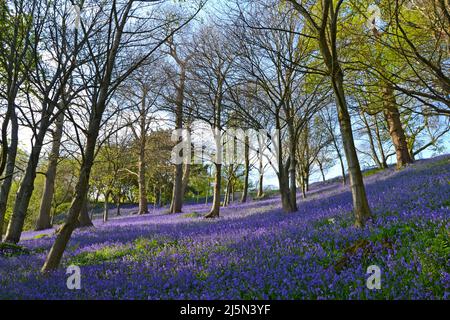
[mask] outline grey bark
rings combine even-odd
[[[12,184],[15,171],[15,165],[17,153],[18,141],[18,123],[16,114],[14,109],[11,109],[10,117],[11,125],[11,139],[10,144],[7,151],[7,157],[5,171],[5,177],[0,188],[0,240],[2,239],[4,220],[7,206],[8,198]]]
[[[244,154],[245,162],[245,166],[244,171],[245,169],[244,178],[244,182],[243,191],[241,199],[241,202],[244,203],[247,201],[249,184],[250,163],[249,155],[250,149],[249,142],[249,138],[247,135],[244,142],[245,146]]]
[[[53,139],[51,151],[49,157],[49,162],[46,174],[46,178],[45,183],[43,194],[41,200],[40,210],[38,218],[36,223],[35,230],[37,231],[51,228],[51,214],[52,202],[54,194],[56,175],[62,136],[63,129],[64,123],[64,114],[65,113],[61,112],[56,121],[56,125],[55,130],[53,134]]]
[[[395,148],[397,160],[397,168],[401,168],[404,166],[413,162],[409,152],[405,134],[401,123],[399,110],[397,106],[396,99],[394,93],[394,89],[390,85],[386,85],[383,89],[383,95],[384,109],[386,121],[388,125],[390,135]]]

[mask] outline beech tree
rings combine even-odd
[[[178,30],[188,23],[193,16],[191,16],[180,24],[178,20],[172,21],[170,16],[163,20],[155,19],[153,15],[143,14],[149,10],[158,10],[153,3],[142,4],[138,1],[130,1],[123,3],[115,0],[110,3],[102,3],[96,14],[103,17],[105,23],[96,25],[100,38],[95,42],[88,39],[87,44],[90,60],[92,79],[90,101],[91,105],[88,130],[85,134],[86,140],[79,178],[76,188],[75,195],[65,223],[61,228],[42,268],[42,273],[56,268],[59,264],[66,246],[74,229],[88,190],[90,172],[93,164],[97,140],[104,112],[111,96],[119,85],[142,65],[146,63],[158,48]],[[86,30],[85,22],[81,18],[81,29],[84,35]],[[174,23],[178,24],[167,29],[167,25],[173,25]],[[139,18],[133,25],[130,21]],[[134,56],[129,55],[134,51]]]
[[[194,84],[197,88],[191,97],[194,103],[190,107],[193,115],[209,124],[214,136],[215,144],[215,148],[212,161],[215,167],[214,180],[213,203],[210,211],[205,218],[215,218],[219,216],[221,200],[222,169],[223,151],[221,143],[223,131],[227,120],[225,116],[225,97],[227,90],[226,82],[233,70],[233,65],[236,55],[222,30],[212,25],[207,25],[199,31],[198,39],[195,43],[196,48],[196,52],[192,59]]]
[[[336,101],[336,105],[343,144],[349,171],[350,183],[353,199],[353,208],[356,220],[355,225],[360,228],[365,225],[366,221],[370,218],[371,214],[367,198],[360,166],[356,150],[354,141],[350,116],[346,99],[346,95],[344,87],[344,73],[339,60],[339,51],[337,45],[338,24],[340,11],[343,1],[341,0],[336,3],[330,0],[324,0],[318,3],[314,2],[309,2],[305,4],[299,2],[295,0],[289,0],[295,10],[299,12],[304,18],[316,40],[324,63],[326,67],[328,77],[331,83]],[[313,10],[318,10],[319,16],[312,13]]]
[[[3,230],[3,223],[9,195],[14,176],[17,172],[15,166],[18,144],[19,124],[17,107],[22,89],[36,61],[35,43],[40,40],[45,20],[45,6],[40,2],[24,0],[19,0],[9,5],[5,0],[0,3],[0,49],[1,91],[1,97],[6,103],[4,118],[2,122],[1,143],[0,175],[1,179],[0,196],[0,230]],[[8,128],[10,131],[8,144]]]

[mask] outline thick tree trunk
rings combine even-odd
[[[175,164],[174,177],[174,182],[173,189],[171,206],[170,211],[172,213],[181,213],[182,211],[183,198],[184,194],[183,189],[183,163],[179,164]],[[184,93],[186,73],[184,64],[181,64],[180,80],[179,84],[176,88],[176,98],[175,103],[176,107],[175,114],[176,129],[181,130],[183,126],[183,113]],[[184,150],[179,151],[182,158]],[[182,142],[182,137],[180,137],[178,142]]]
[[[9,111],[8,109],[4,116],[2,125],[1,136],[1,148],[0,169],[0,177],[2,177],[5,169],[6,167],[8,152],[8,129],[10,121],[11,115],[10,109]]]
[[[16,114],[14,109],[11,109],[10,117],[11,123],[11,131],[10,144],[7,151],[7,157],[5,171],[5,175],[4,179],[0,188],[0,241],[2,238],[4,221],[7,205],[9,195],[12,184],[15,171],[15,165],[17,153],[18,143],[18,123]]]
[[[357,227],[361,227],[365,225],[366,221],[370,218],[371,214],[368,203],[359,162],[354,142],[350,116],[345,98],[345,93],[343,85],[343,77],[342,72],[338,68],[336,73],[332,78],[333,91],[335,93],[338,116],[343,143],[348,166],[353,202],[353,208],[356,219],[355,224]]]
[[[49,105],[48,106],[45,101],[43,107],[44,113],[41,118],[35,141],[30,154],[24,176],[22,179],[19,190],[16,196],[14,204],[13,211],[8,227],[5,239],[6,242],[15,243],[19,242],[28,208],[34,188],[34,184],[36,173],[45,136],[50,125],[51,124],[50,119],[53,113],[54,107]]]
[[[249,183],[250,164],[250,160],[249,153],[250,153],[249,138],[247,135],[245,138],[245,143],[244,158],[245,158],[244,162],[245,168],[244,179],[243,194],[242,192],[241,202],[243,203],[247,202]]]
[[[13,212],[10,220],[5,238],[5,241],[11,243],[18,243],[21,235],[28,207],[34,188],[34,182],[36,175],[36,170],[38,163],[42,146],[43,140],[38,138],[31,152],[28,162],[27,167],[14,203]]]
[[[93,225],[92,221],[89,215],[89,201],[87,195],[86,198],[84,202],[83,203],[79,218],[78,217],[78,222],[77,227],[83,228],[86,227],[92,227]]]
[[[292,206],[292,201],[290,200],[291,194],[289,186],[289,174],[288,176],[287,171],[286,169],[284,173],[279,172],[278,176],[279,180],[280,193],[282,202],[282,207],[284,211],[288,213],[296,211]]]
[[[218,163],[215,163],[215,178],[214,185],[213,198],[213,202],[212,207],[210,211],[205,217],[208,218],[214,218],[219,217],[220,210],[221,196],[220,198],[221,188],[221,171],[222,165]]]
[[[383,87],[383,94],[384,110],[386,121],[388,125],[390,135],[395,148],[397,159],[397,168],[401,168],[406,165],[412,163],[413,161],[408,150],[408,147],[405,135],[400,118],[399,110],[397,106],[396,99],[394,94],[394,90],[391,85],[387,85]]]
[[[172,199],[170,211],[172,213],[180,213],[182,212],[183,192],[183,164],[177,164],[175,165],[174,176],[174,182],[172,195]]]
[[[61,112],[57,119],[56,124],[55,130],[53,135],[53,139],[51,151],[49,157],[49,162],[46,174],[46,178],[45,183],[43,194],[41,200],[40,210],[38,218],[36,223],[35,230],[37,231],[51,228],[51,211],[54,192],[56,175],[57,171],[57,167],[59,156],[62,135],[64,123],[64,114],[65,113]]]

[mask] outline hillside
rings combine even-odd
[[[354,219],[351,212],[351,194],[348,189],[337,182],[317,184],[310,191],[306,200],[299,198],[299,212],[292,214],[282,212],[278,197],[242,204],[234,204],[221,210],[221,218],[209,221],[202,218],[209,208],[204,205],[185,205],[183,214],[167,215],[162,208],[143,216],[127,216],[111,219],[107,224],[96,220],[94,229],[75,231],[63,260],[63,266],[50,277],[40,275],[39,270],[54,239],[53,230],[38,233],[28,232],[23,234],[20,248],[1,248],[0,253],[0,299],[280,299],[448,299],[450,292],[450,234],[450,155],[419,162],[400,171],[390,169],[365,177],[369,202],[373,212],[373,221],[362,230],[352,227]],[[81,267],[82,289],[71,291],[66,288],[66,267],[72,263]],[[381,268],[381,290],[370,290],[366,287],[367,269],[371,264]]]

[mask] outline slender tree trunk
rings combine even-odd
[[[79,179],[75,189],[75,196],[73,200],[66,220],[62,227],[59,231],[52,247],[42,268],[42,272],[47,272],[58,267],[68,242],[74,229],[76,228],[79,216],[87,195],[90,174],[94,159],[96,143],[100,126],[102,112],[97,112],[97,117],[92,120],[89,127],[85,149],[85,155],[81,165]],[[105,104],[106,102],[106,95],[105,97]]]
[[[263,164],[262,155],[259,160],[259,174],[258,185],[257,198],[263,198],[264,196],[264,190],[263,186],[264,176],[264,168]]]
[[[208,215],[204,216],[207,218],[214,218],[219,217],[220,208],[221,196],[220,198],[221,188],[221,171],[222,165],[219,163],[215,163],[215,178],[214,185],[213,198],[213,202],[211,210]]]
[[[342,154],[338,144],[337,139],[333,131],[333,128],[329,127],[328,129],[332,137],[333,145],[338,157],[342,175],[343,181],[343,182],[344,187],[347,183],[345,168],[345,167]]]
[[[104,210],[103,218],[103,222],[107,222],[109,218],[109,201],[110,191],[107,191],[105,195]]]
[[[383,169],[389,168],[388,167],[386,156],[384,150],[380,132],[378,120],[377,115],[374,115],[375,129],[375,133],[376,135],[378,148],[381,155],[381,158]]]
[[[120,192],[119,192],[116,197],[116,216],[120,216],[121,214],[121,196]]]
[[[245,138],[245,148],[244,153],[245,161],[245,167],[243,193],[242,192],[241,202],[243,203],[247,202],[249,183],[250,163],[250,161],[249,152],[250,154],[249,138],[247,135]]]
[[[228,206],[229,202],[230,193],[230,189],[229,182],[227,182],[227,184],[225,192],[224,199],[222,205],[224,207]]]
[[[11,123],[11,139],[10,144],[7,151],[7,158],[5,170],[5,177],[2,183],[0,190],[0,240],[2,239],[3,229],[4,220],[7,207],[8,198],[12,184],[15,171],[15,165],[17,153],[18,143],[18,125],[17,116],[14,109],[11,109],[10,117]]]
[[[374,161],[378,168],[383,169],[383,164],[380,160],[376,151],[375,146],[375,145],[371,129],[366,117],[365,113],[361,109],[361,117],[365,126],[367,135],[368,135],[370,148],[372,154],[372,158]]]
[[[383,95],[384,109],[386,121],[388,125],[390,135],[395,148],[397,159],[397,168],[399,169],[408,164],[412,163],[413,161],[408,150],[408,146],[405,135],[400,118],[399,110],[397,106],[396,99],[394,93],[394,89],[389,85],[385,85],[383,88]]]
[[[304,177],[304,173],[303,169],[300,173],[300,181],[302,196],[304,200],[306,197],[306,182]]]
[[[100,86],[98,97],[93,106],[86,137],[85,153],[81,164],[79,178],[75,190],[75,195],[70,208],[66,221],[60,230],[41,270],[44,273],[57,268],[59,265],[65,249],[73,231],[76,227],[83,204],[86,200],[89,187],[89,180],[91,171],[95,156],[95,149],[102,118],[106,105],[109,93],[109,88],[111,81],[114,66],[123,30],[132,3],[130,3],[124,13],[119,27],[115,35],[114,42],[108,55],[102,80]]]
[[[355,214],[356,220],[355,224],[357,227],[361,227],[365,225],[366,221],[370,218],[371,214],[368,203],[359,162],[354,142],[350,116],[345,98],[345,93],[343,85],[343,75],[341,70],[339,68],[336,73],[332,78],[333,91],[335,93],[338,116],[343,143],[349,171],[350,185],[352,193],[354,214]]]
[[[290,207],[288,212],[294,212],[298,211],[297,202],[297,197],[296,174],[296,168],[297,162],[296,158],[297,148],[297,142],[294,125],[293,120],[294,116],[291,116],[291,120],[288,124],[289,138],[289,158],[290,158],[288,171],[289,173],[289,192],[290,194],[289,199],[290,203]]]
[[[139,160],[138,180],[139,190],[139,210],[138,214],[142,215],[143,214],[147,214],[148,212],[148,206],[147,195],[146,184],[145,173],[146,169],[145,156],[145,143],[141,142]],[[147,138],[142,138],[145,139]]]
[[[64,123],[64,114],[65,113],[61,112],[56,121],[56,125],[55,130],[53,135],[53,139],[51,151],[49,157],[49,162],[46,174],[46,178],[45,183],[43,194],[41,200],[40,210],[38,218],[36,223],[35,230],[37,231],[51,228],[51,210],[54,192],[56,175],[62,136],[63,129]]]
[[[225,207],[229,205],[231,199],[232,193],[232,184],[233,176],[234,166],[235,165],[231,164],[229,170],[230,173],[227,180],[227,183],[225,195],[223,203],[223,207]]]
[[[321,171],[322,181],[325,182],[326,180],[325,174],[324,172],[323,163],[319,160],[317,160],[317,164],[318,162],[320,173]]]
[[[181,163],[179,164],[175,164],[174,181],[173,189],[171,206],[170,211],[172,213],[182,213],[183,195],[183,164]],[[184,92],[186,74],[184,65],[181,65],[180,81],[179,86],[177,86],[177,90],[175,105],[176,103],[176,109],[175,113],[176,119],[176,129],[181,130],[183,126],[183,114]],[[184,150],[179,151],[182,158]],[[182,142],[183,137],[179,137],[179,142]]]
[[[190,163],[186,163],[184,166],[184,170],[182,182],[182,197],[184,198],[185,195],[188,187],[190,175],[191,165]]]

